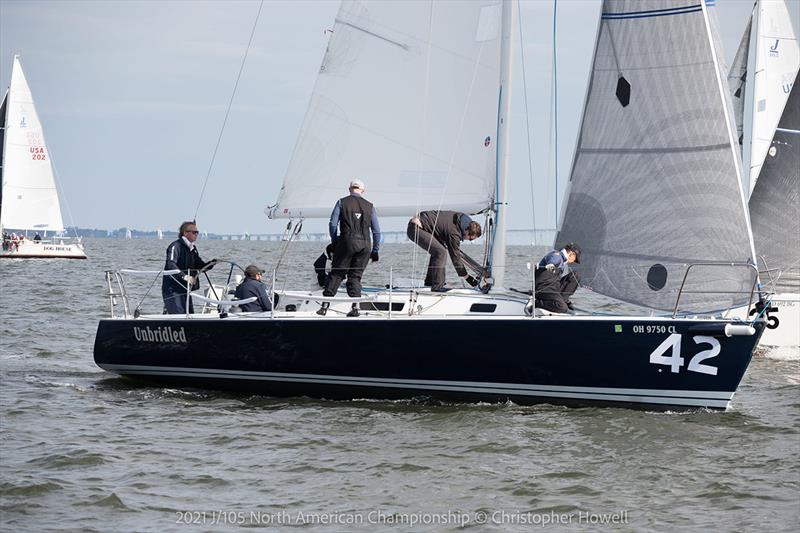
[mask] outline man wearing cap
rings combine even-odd
[[[552,312],[565,313],[573,308],[570,297],[576,290],[578,286],[577,274],[568,266],[573,263],[580,264],[581,249],[576,243],[568,243],[559,251],[552,251],[545,255],[537,266],[535,274],[535,289],[536,293],[535,306]]]
[[[250,265],[245,268],[245,280],[236,288],[234,296],[239,300],[255,297],[258,300],[239,306],[242,311],[247,312],[254,312],[269,311],[273,308],[271,302],[267,294],[265,286],[261,281],[264,270],[261,269],[255,265]]]
[[[381,236],[377,213],[372,203],[361,197],[366,187],[360,179],[353,179],[349,186],[349,195],[338,200],[332,211],[329,223],[329,230],[332,243],[335,247],[332,260],[332,268],[323,292],[323,296],[335,296],[342,280],[346,277],[347,294],[351,297],[361,297],[361,277],[370,259],[374,262],[378,261]],[[354,304],[349,316],[359,316],[358,307]],[[324,304],[319,314],[324,314],[327,308]],[[370,231],[373,237],[370,242]]]

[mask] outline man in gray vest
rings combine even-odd
[[[362,197],[365,187],[361,180],[355,179],[349,185],[349,195],[337,201],[330,218],[329,229],[332,243],[335,247],[332,260],[332,270],[323,291],[323,296],[335,296],[342,280],[346,277],[346,286],[349,297],[361,297],[361,277],[370,259],[374,262],[378,261],[381,236],[377,213],[372,203]],[[359,316],[358,307],[355,303],[347,316]],[[317,314],[325,315],[329,302],[325,302]],[[370,243],[370,231],[373,236]]]

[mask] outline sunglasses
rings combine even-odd
[[[199,231],[197,230],[189,230],[191,231],[187,231],[187,233],[191,233],[197,235],[195,234],[199,234]]]

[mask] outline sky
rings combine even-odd
[[[0,83],[7,88],[14,54],[18,54],[33,94],[60,187],[65,224],[96,228],[176,229],[178,224],[194,215],[259,5],[258,0],[118,0],[90,1],[0,0]],[[276,201],[299,131],[339,4],[338,0],[292,1],[266,0],[263,7],[197,218],[201,230],[213,233],[280,233],[287,221],[268,221],[263,209]],[[527,92],[519,82],[513,88],[509,228],[553,228],[557,217],[556,203],[567,179],[585,93],[601,0],[558,0],[558,190],[550,131],[553,0],[521,0],[522,48],[516,52],[515,79],[520,81],[524,57]],[[727,64],[732,60],[752,8],[752,0],[717,0],[716,8]],[[525,112],[526,99],[530,127],[534,198],[532,208]],[[385,230],[404,230],[406,219],[381,221]],[[325,221],[307,221],[306,231],[324,231]],[[800,0],[791,0],[794,14],[800,13]]]

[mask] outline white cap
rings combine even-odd
[[[359,179],[353,179],[350,183],[349,188],[358,188],[364,190],[365,186],[363,181]]]

